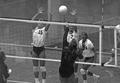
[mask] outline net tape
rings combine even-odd
[[[21,81],[11,80],[7,80],[8,83],[31,83],[33,82],[29,82]]]
[[[49,24],[58,25],[62,25],[75,26],[87,27],[100,28],[102,26],[100,25],[85,24],[81,24],[73,23],[68,23],[58,22],[54,22],[44,21],[40,21],[26,20],[20,19],[6,18],[0,18],[0,21],[11,21],[15,22],[13,21],[18,22],[31,23],[35,23],[39,24],[37,23]],[[116,26],[104,26],[104,28],[114,28]]]

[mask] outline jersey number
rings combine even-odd
[[[42,35],[43,33],[43,31],[42,30],[38,30],[40,31],[37,33]]]

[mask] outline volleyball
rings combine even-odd
[[[67,6],[63,5],[62,4],[59,8],[59,13],[63,15],[66,14],[68,9],[67,10]]]

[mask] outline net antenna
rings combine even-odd
[[[101,12],[101,28],[99,28],[99,64],[102,64],[102,47],[103,49],[102,44],[102,33],[104,26],[104,21],[103,23],[104,19],[104,2],[105,4],[104,0],[101,0],[101,7],[102,5]]]
[[[118,57],[117,52],[118,48],[117,47],[117,30],[118,29],[114,28],[114,52],[115,62],[115,66],[119,66],[118,65],[117,57],[118,59],[117,55]]]

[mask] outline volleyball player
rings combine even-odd
[[[63,48],[62,52],[61,63],[59,69],[60,83],[75,83],[74,67],[74,64],[77,57],[82,58],[80,55],[78,49],[77,51],[77,46],[78,44],[76,40],[76,39],[73,38],[70,43],[69,41],[68,43],[67,39],[67,37],[69,30],[69,28],[65,26],[64,31],[65,29],[65,32],[63,38]]]
[[[76,39],[76,40],[78,44],[78,35],[77,26],[69,26],[69,31],[67,36],[67,40],[69,44],[70,43],[72,39]],[[70,12],[71,19],[71,23],[72,22],[76,23],[77,21],[77,11],[78,10],[74,9]],[[75,71],[74,70],[75,75],[76,83],[78,83],[78,72],[77,74],[78,70],[78,64],[75,63],[74,65]],[[78,59],[75,60],[78,61]]]
[[[95,51],[94,46],[92,42],[88,37],[88,34],[86,32],[82,32],[82,36],[81,34],[82,38],[79,42],[79,48],[82,52],[84,62],[90,62],[90,63],[94,62],[95,58]],[[81,73],[83,78],[83,83],[87,83],[87,75],[92,76],[96,77],[94,78],[99,78],[99,75],[94,74],[88,70],[91,65],[87,65],[86,64],[82,65],[82,68],[80,70]]]
[[[45,41],[47,32],[49,28],[50,24],[38,24],[37,26],[33,31],[33,47],[32,56],[35,58],[45,58],[46,57],[45,54]],[[41,70],[42,76],[42,83],[46,83],[46,74],[45,61],[43,61],[33,60],[33,70],[35,78],[35,83],[40,83],[39,78],[39,69]],[[40,21],[43,20],[41,21],[45,20],[43,16],[44,16],[44,13],[42,9],[41,11],[39,10],[38,14],[35,15],[33,19],[34,20],[39,14],[41,18],[39,19]],[[50,17],[49,21],[51,21],[52,17],[51,13],[50,15]],[[40,62],[40,69],[39,67],[39,61]]]
[[[5,53],[2,51],[0,51],[0,83],[7,83],[7,78],[8,78],[10,73],[9,73],[7,65],[5,63],[5,58],[6,60]]]
[[[75,26],[69,26],[69,29],[67,37],[67,42],[69,43],[73,40],[71,39],[75,39],[77,43],[78,46],[78,36],[77,27]],[[75,63],[74,65],[75,71],[74,70],[75,75],[76,83],[78,83],[78,64]],[[77,57],[76,61],[80,60],[78,59]]]

